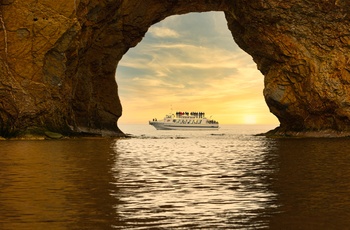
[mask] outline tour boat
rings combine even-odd
[[[204,112],[176,112],[176,115],[173,114],[169,114],[165,116],[163,120],[157,120],[156,118],[151,121],[149,121],[149,124],[153,126],[158,130],[205,130],[218,129],[220,124],[216,121],[211,119],[207,119]]]

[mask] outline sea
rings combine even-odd
[[[54,229],[163,229],[350,229],[350,138],[270,138],[258,135],[276,127],[269,125],[221,125],[219,130],[201,131],[166,131],[156,130],[150,125],[120,125],[121,129],[128,134],[129,138],[96,138],[32,141],[0,141],[0,230]]]

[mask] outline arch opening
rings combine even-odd
[[[278,118],[280,125],[276,135],[293,135],[350,136],[349,55],[348,14],[349,9],[344,2],[321,2],[317,4],[306,1],[295,2],[289,1],[257,1],[249,2],[240,0],[230,1],[194,0],[190,2],[184,0],[176,1],[132,1],[93,1],[67,5],[63,8],[55,2],[24,5],[20,0],[1,5],[2,13],[2,33],[4,38],[0,47],[0,53],[4,58],[0,61],[1,83],[3,87],[0,100],[0,136],[26,136],[28,132],[43,135],[46,130],[68,134],[123,135],[117,126],[122,110],[118,95],[118,87],[115,83],[115,74],[118,63],[126,52],[140,42],[150,26],[169,16],[194,12],[223,11],[233,38],[238,45],[253,58],[259,69],[264,75],[265,82],[263,94],[270,111]],[[16,18],[15,24],[12,15],[20,8],[24,13]],[[38,15],[31,26],[27,20],[34,15]],[[225,81],[207,85],[228,85]],[[245,82],[240,85],[231,87],[241,89]],[[187,89],[187,100],[191,92]],[[175,103],[167,102],[167,107]],[[220,92],[216,88],[211,91]],[[203,91],[203,87],[197,87]]]
[[[129,50],[118,64],[116,78],[119,88],[118,92],[123,108],[123,114],[118,123],[122,124],[145,123],[154,117],[162,117],[171,110],[176,111],[203,111],[211,115],[222,124],[278,124],[276,117],[270,113],[263,96],[263,76],[258,70],[250,55],[241,50],[234,41],[230,32],[223,12],[207,12],[205,13],[189,13],[185,15],[171,16],[150,27],[144,38],[136,47]]]

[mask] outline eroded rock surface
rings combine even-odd
[[[3,0],[0,4],[0,136],[20,135],[27,132],[37,132],[42,133],[49,131],[66,134],[83,133],[118,136],[122,134],[116,124],[123,111],[118,96],[118,89],[115,80],[115,73],[118,62],[128,49],[138,44],[151,25],[162,20],[167,16],[192,12],[224,11],[233,37],[239,46],[251,55],[265,78],[264,96],[271,111],[277,116],[281,123],[278,133],[290,132],[331,130],[333,132],[350,132],[350,69],[349,65],[350,35],[350,1],[346,0],[321,1],[295,0],[259,0],[255,1],[235,0],[142,0],[64,0],[60,1],[38,0]]]
[[[350,44],[349,15],[349,1],[300,1],[258,1],[247,5],[245,1],[233,1],[232,6],[232,11],[227,14],[230,27],[238,44],[245,50],[252,55],[260,70],[265,75],[265,84],[264,95],[271,112],[277,116],[281,123],[279,132],[292,131],[309,131],[328,130],[348,132],[350,128],[349,118],[350,114],[350,80],[349,51]]]

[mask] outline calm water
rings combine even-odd
[[[257,229],[347,229],[350,225],[350,139],[272,139],[251,135],[269,130],[272,126],[223,126],[219,131],[156,131],[150,126],[128,125],[121,128],[127,133],[133,134],[135,138],[123,139],[38,141],[0,141],[0,229]]]

